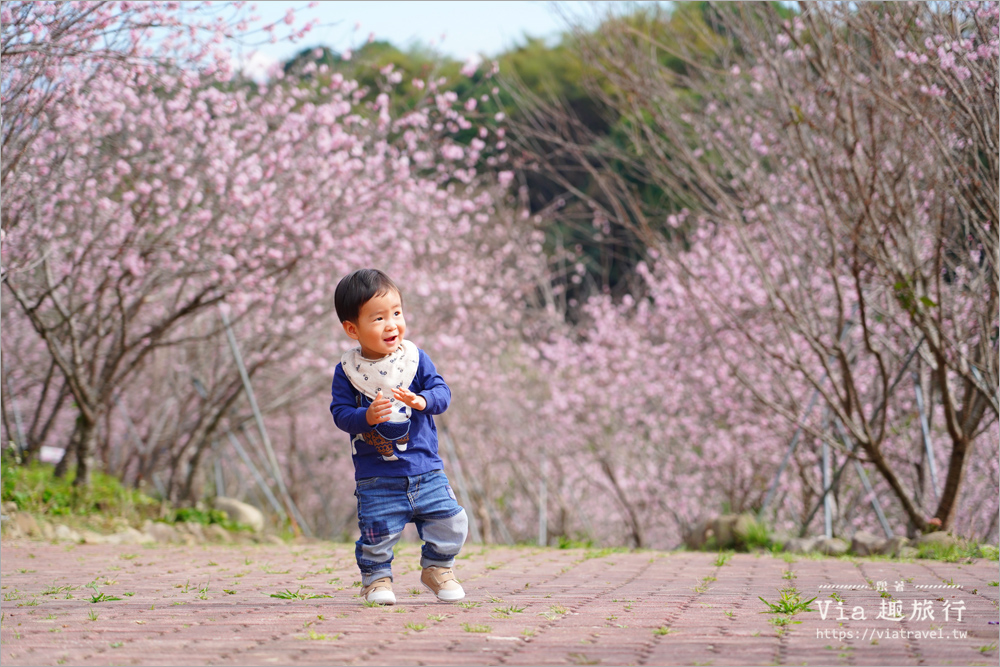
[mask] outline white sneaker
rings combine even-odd
[[[374,581],[369,585],[363,588],[361,594],[361,598],[365,601],[371,604],[388,605],[395,605],[396,599],[392,590],[391,579],[387,577],[383,577]]]

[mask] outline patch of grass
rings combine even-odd
[[[558,541],[557,548],[560,549],[568,549],[591,548],[594,542],[590,539],[572,539],[565,536],[560,536]]]
[[[99,592],[96,586],[93,588],[94,592],[89,602],[94,603],[98,603],[112,601],[118,601],[122,598],[115,596],[111,596],[104,593]]]
[[[613,554],[626,552],[627,550],[622,547],[609,547],[596,550],[589,550],[583,555],[583,560],[606,557]]]
[[[428,620],[437,622],[441,622],[445,620],[451,616],[447,614],[433,614],[428,616]]]
[[[210,584],[210,578],[209,581],[203,586],[199,588],[199,593],[198,598],[204,600],[210,599],[208,597],[209,586]]]
[[[677,632],[677,631],[673,629],[668,626],[661,626],[653,630],[653,634],[657,636],[663,636],[671,634]]]
[[[158,519],[160,505],[158,501],[136,490],[123,487],[118,479],[97,470],[92,471],[90,485],[77,487],[72,484],[75,474],[71,472],[61,478],[55,477],[53,465],[35,462],[24,465],[13,451],[6,449],[3,453],[0,474],[2,478],[2,501],[14,502],[21,511],[56,517],[101,515],[119,517],[131,523],[140,523],[145,518]]]
[[[406,628],[414,631],[419,632],[425,629],[426,625],[422,623],[410,622],[405,625]]]
[[[538,613],[538,615],[542,616],[549,620],[553,620],[559,617],[559,616],[567,614],[569,610],[561,605],[551,605],[548,611]]]
[[[311,594],[302,592],[301,588],[294,592],[287,589],[279,592],[270,594],[270,597],[275,598],[291,600],[301,600],[321,598],[329,598],[333,596],[322,594]]]
[[[786,626],[790,624],[800,624],[802,621],[794,621],[788,616],[778,616],[768,620],[768,623],[777,627],[782,627]]]
[[[727,564],[727,562],[731,559],[735,552],[731,550],[725,551],[719,551],[715,563],[716,567],[721,567]]]
[[[458,606],[465,609],[469,609],[473,608],[480,607],[482,603],[477,601],[466,601],[465,602],[461,602]]]
[[[1000,548],[994,545],[981,545],[977,543],[968,541],[960,541],[956,543],[947,545],[932,543],[917,544],[917,558],[940,560],[946,562],[972,561],[977,558],[983,558],[996,561],[1000,552]]]
[[[42,595],[54,595],[62,593],[79,589],[78,586],[67,585],[63,585],[57,586],[55,584],[45,589],[42,593]]]
[[[90,610],[88,613],[88,618],[90,621],[94,621],[98,620],[99,616],[99,614],[94,610]]]
[[[782,592],[780,598],[776,603],[772,603],[759,596],[759,599],[768,607],[768,611],[763,613],[784,614],[794,614],[805,611],[816,611],[809,607],[809,604],[815,601],[816,597],[802,602],[800,594],[796,591],[787,590]]]
[[[282,570],[276,570],[271,567],[270,563],[266,563],[266,564],[260,567],[261,571],[268,574],[286,574],[290,573],[290,569]]]
[[[768,549],[775,543],[772,539],[770,530],[766,524],[760,521],[754,520],[747,525],[745,531],[743,540],[747,549],[751,550],[758,549]]]
[[[299,639],[317,641],[331,641],[339,639],[342,635],[341,633],[332,634],[332,635],[318,633],[313,629],[311,627],[305,637],[299,637]]]
[[[492,631],[492,627],[488,625],[478,624],[461,623],[462,627],[465,632],[474,633],[488,633]]]
[[[509,605],[506,607],[495,607],[493,610],[493,614],[499,617],[509,617],[515,613],[520,613],[524,611],[525,607],[518,607],[515,605]]]
[[[977,647],[977,650],[983,653],[992,652],[998,648],[998,642],[994,642],[983,646]]]

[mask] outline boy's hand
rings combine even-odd
[[[407,390],[399,388],[394,388],[392,391],[395,398],[411,408],[422,411],[426,408],[427,402],[423,397]]]
[[[380,388],[375,398],[366,411],[366,419],[369,425],[372,426],[388,421],[392,412],[392,408],[390,400],[382,395]]]

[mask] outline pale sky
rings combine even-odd
[[[294,45],[283,44],[259,47],[258,68],[270,62],[287,59],[305,47],[328,46],[337,51],[361,47],[372,33],[375,39],[388,41],[403,49],[415,43],[422,43],[463,62],[480,54],[493,56],[522,41],[525,34],[536,37],[555,38],[568,26],[560,13],[591,20],[609,8],[622,9],[635,4],[630,2],[536,1],[503,1],[491,0],[471,1],[416,0],[410,1],[386,0],[328,0],[311,10],[303,10],[297,17],[297,24],[317,16],[326,27],[315,28],[305,41]],[[281,19],[289,7],[304,7],[307,2],[269,0],[255,2],[265,23]]]

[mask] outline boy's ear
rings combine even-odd
[[[359,336],[358,329],[356,324],[350,321],[343,321],[342,325],[345,332],[349,337],[355,340],[359,340]]]

